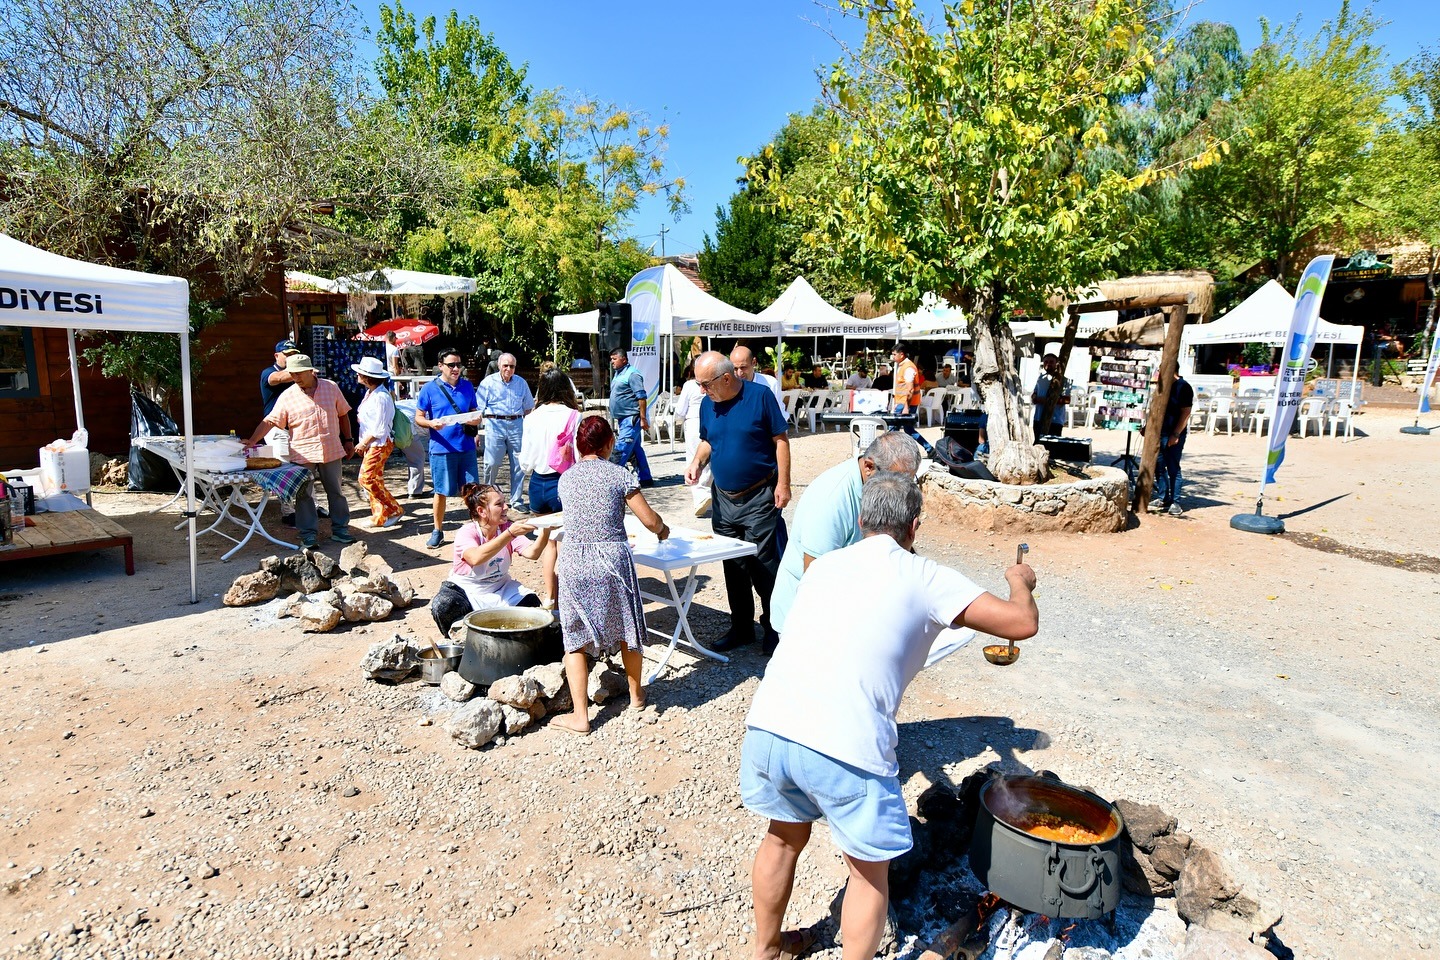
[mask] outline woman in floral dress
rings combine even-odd
[[[615,444],[614,430],[602,416],[582,418],[575,438],[580,460],[559,478],[559,495],[565,506],[565,540],[558,559],[559,607],[565,650],[564,666],[574,705],[573,714],[557,716],[552,724],[570,732],[587,735],[590,729],[588,709],[589,660],[620,651],[629,687],[632,708],[642,709],[646,702],[641,680],[641,648],[646,630],[640,590],[623,521],[627,504],[645,527],[664,540],[670,529],[647,502],[633,473],[607,460]]]

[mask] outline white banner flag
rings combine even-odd
[[[625,299],[632,307],[632,340],[628,353],[629,361],[642,376],[648,398],[647,403],[653,405],[661,388],[660,379],[659,330],[661,314],[661,295],[664,265],[645,269],[636,274],[627,285]]]
[[[1262,487],[1274,481],[1276,472],[1283,461],[1286,441],[1295,418],[1304,388],[1306,369],[1317,331],[1321,300],[1328,281],[1334,257],[1326,255],[1314,258],[1307,266],[1297,287],[1294,308],[1283,356]]]

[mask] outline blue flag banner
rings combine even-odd
[[[1303,394],[1306,370],[1317,332],[1321,300],[1330,275],[1334,257],[1327,255],[1314,258],[1307,266],[1297,286],[1294,308],[1284,350],[1267,453],[1267,458],[1262,487],[1275,481],[1275,475],[1284,459],[1285,445]]]
[[[642,376],[649,403],[653,404],[661,388],[660,377],[659,332],[661,316],[664,265],[639,271],[627,284],[625,300],[632,305],[632,341],[628,353],[628,360]]]
[[[1419,392],[1419,399],[1418,414],[1425,414],[1431,412],[1431,406],[1429,400],[1429,392],[1436,378],[1437,368],[1440,364],[1440,338],[1432,330],[1432,342],[1424,380]]]

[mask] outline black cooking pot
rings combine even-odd
[[[1121,844],[1126,842],[1124,820],[1113,804],[1093,794],[1045,777],[998,777],[982,785],[970,853],[971,869],[989,891],[1017,908],[1055,918],[1098,919],[1116,909],[1121,893]],[[1057,827],[1062,835],[1072,826],[1090,834],[1081,843],[1041,836],[1047,827]]]
[[[563,660],[564,650],[559,625],[552,612],[532,607],[498,607],[470,613],[452,627],[452,640],[463,644],[464,650],[458,671],[467,682],[486,687],[503,677],[519,674],[533,666]]]

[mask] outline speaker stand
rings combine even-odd
[[[1126,447],[1123,455],[1112,460],[1110,466],[1122,466],[1132,484],[1135,480],[1135,474],[1139,467],[1139,460],[1131,452],[1132,437],[1136,431],[1126,430]]]

